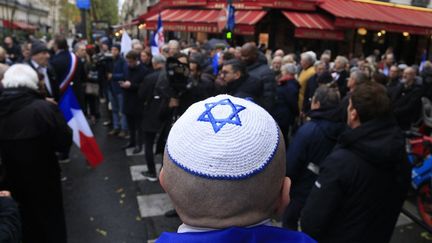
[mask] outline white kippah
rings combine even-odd
[[[199,176],[214,179],[222,179],[235,180],[249,177],[262,171],[275,155],[279,142],[279,134],[278,127],[272,116],[261,107],[251,101],[226,95],[219,95],[194,104],[179,118],[170,131],[167,141],[167,151],[170,158],[175,164],[187,172]]]

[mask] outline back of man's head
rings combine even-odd
[[[378,83],[374,82],[366,82],[356,87],[351,96],[351,103],[353,108],[356,109],[361,123],[376,119],[384,118],[389,116],[391,112],[391,106],[390,99],[388,96],[386,88],[382,85]]]
[[[280,192],[286,192],[288,180],[284,179],[285,173],[285,152],[283,140],[275,121],[264,109],[250,101],[226,95],[219,95],[194,104],[179,119],[174,125],[170,132],[164,157],[164,165],[160,178],[161,184],[170,197],[182,221],[190,226],[213,228],[224,228],[232,226],[246,226],[258,223],[268,218],[285,203],[281,202],[281,198],[289,200],[288,191],[283,198]]]
[[[60,36],[57,36],[55,39],[55,46],[56,46],[58,50],[68,50],[68,46],[67,41],[64,37]]]
[[[337,88],[328,87],[327,85],[320,85],[315,92],[313,96],[313,102],[319,102],[320,106],[319,108],[324,109],[330,109],[338,107],[340,102],[340,96],[339,92]]]

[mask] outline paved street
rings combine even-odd
[[[158,183],[148,182],[140,175],[140,171],[146,170],[145,161],[143,154],[136,156],[127,156],[120,148],[126,141],[122,139],[106,136],[107,130],[100,122],[93,129],[105,157],[104,163],[95,169],[88,167],[78,150],[74,147],[71,153],[71,163],[62,164],[63,174],[68,177],[64,184],[64,198],[68,229],[69,243],[80,243],[84,242],[99,243],[133,243],[152,242],[163,231],[175,231],[180,223],[179,218],[165,218],[162,213],[172,208],[169,199]],[[405,216],[401,215],[394,233],[391,243],[421,243],[432,242],[432,236]],[[415,214],[416,210],[411,202],[407,202],[405,206],[408,210]],[[160,167],[161,156],[157,156],[158,170]]]

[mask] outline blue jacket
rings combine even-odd
[[[155,241],[158,243],[182,243],[180,242],[189,243],[205,243],[209,242],[216,243],[229,243],[233,242],[238,243],[259,243],[263,242],[270,243],[291,242],[300,243],[312,243],[317,242],[303,233],[270,226],[258,226],[254,227],[248,228],[233,227],[225,229],[205,232],[183,233],[169,233],[165,232]]]
[[[291,193],[290,191],[291,197],[295,198],[304,203],[317,177],[316,172],[313,172],[313,168],[319,168],[321,163],[332,150],[336,144],[338,137],[345,129],[347,126],[339,121],[339,107],[329,109],[324,109],[312,110],[308,115],[312,119],[299,128],[292,141],[287,152],[287,160],[286,175],[292,180]]]
[[[118,82],[120,81],[124,81],[125,80],[128,73],[128,68],[126,60],[122,57],[120,55],[117,59],[113,60],[112,67],[112,71],[111,88],[113,93],[116,94],[122,93],[122,89],[119,84]]]

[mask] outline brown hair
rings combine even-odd
[[[363,123],[373,119],[382,118],[390,115],[391,111],[391,104],[390,99],[388,96],[386,88],[382,85],[378,83],[374,82],[368,82],[358,85],[352,93],[351,98],[352,107],[356,109],[359,116],[361,122]]]

